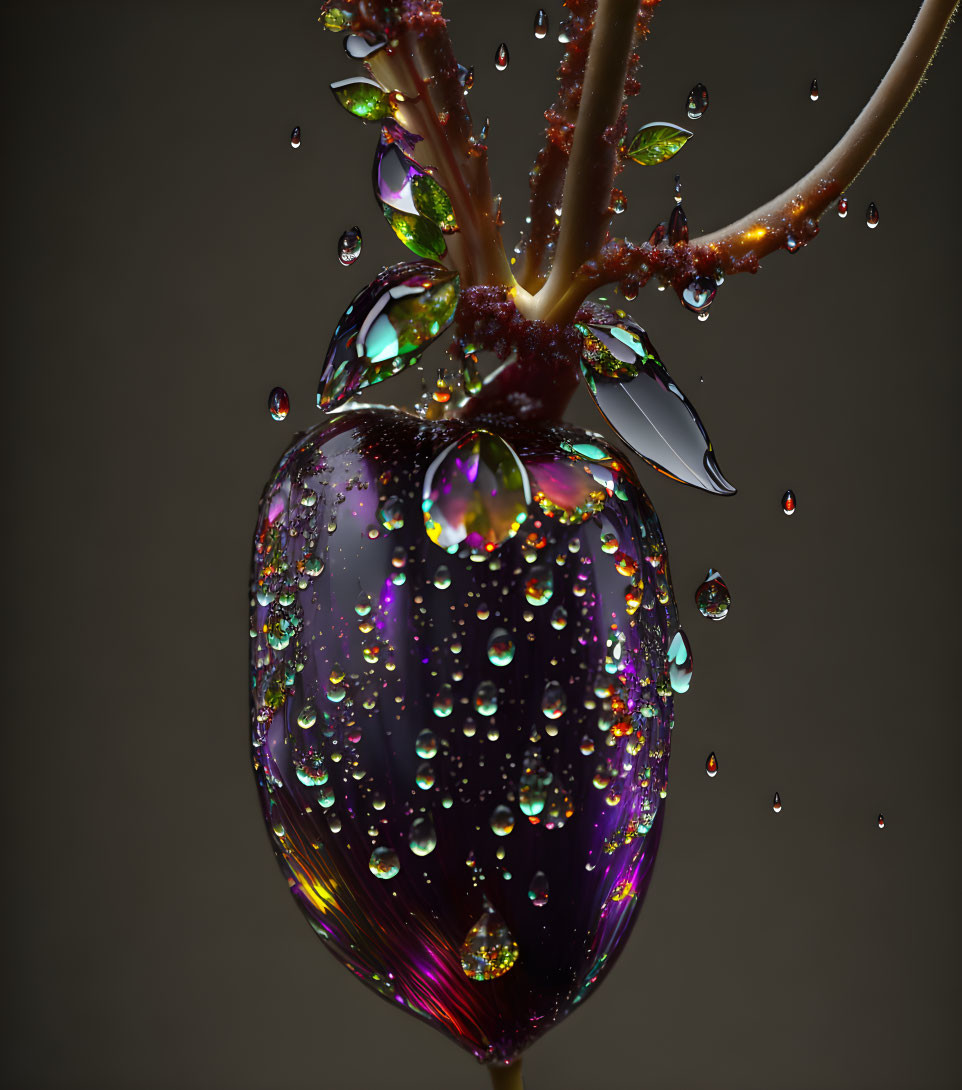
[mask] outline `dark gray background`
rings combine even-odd
[[[300,918],[270,855],[249,770],[246,668],[248,545],[261,486],[293,430],[312,424],[318,364],[340,310],[382,263],[405,257],[376,213],[368,182],[374,132],[345,116],[325,86],[352,71],[336,37],[319,30],[315,1],[246,3],[14,3],[3,6],[3,216],[5,751],[4,1083],[15,1088],[484,1087],[484,1072],[433,1031],[389,1008],[333,962]],[[632,941],[598,996],[528,1055],[531,1090],[607,1085],[668,1090],[952,1087],[962,1082],[959,1048],[959,535],[957,474],[959,181],[958,82],[962,37],[955,27],[919,97],[852,191],[848,220],[828,215],[815,245],[725,284],[705,325],[650,288],[631,307],[700,411],[738,497],[722,501],[643,472],[670,541],[674,584],[697,661],[692,693],[678,700],[667,825],[654,882]],[[672,3],[657,13],[632,121],[682,119],[688,87],[705,81],[713,103],[678,162],[694,232],[725,224],[799,176],[843,130],[888,64],[914,16],[914,3]],[[545,43],[530,34],[536,3],[454,1],[452,29],[462,60],[478,67],[471,109],[490,116],[494,185],[504,193],[509,245],[525,211],[526,172],[553,84],[558,7]],[[672,166],[625,174],[630,206],[617,227],[641,237],[669,210]],[[713,626],[696,615],[691,595],[710,564],[722,570],[735,599],[729,620]],[[365,253],[350,271],[334,261],[337,234],[355,221],[365,230]],[[265,396],[280,382],[295,404],[285,425],[269,421]],[[789,485],[799,496],[796,518],[783,518],[778,500]],[[874,198],[882,213],[877,232],[864,228],[864,207]],[[502,38],[513,57],[503,76],[491,63]],[[582,393],[573,414],[602,426]],[[714,748],[722,770],[708,781],[703,761]],[[300,151],[287,144],[294,123],[304,130]]]

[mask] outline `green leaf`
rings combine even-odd
[[[330,87],[337,101],[350,113],[366,121],[379,121],[385,118],[393,117],[394,111],[390,96],[378,83],[370,79],[354,77],[332,83]]]
[[[458,229],[451,201],[446,192],[433,178],[426,174],[415,175],[411,183],[413,202],[418,212],[440,228],[444,233],[451,233]]]
[[[426,218],[397,210],[387,205],[382,204],[382,210],[386,219],[399,239],[418,256],[436,260],[440,260],[446,252],[446,244],[439,228]]]
[[[626,150],[627,155],[634,161],[644,166],[655,165],[668,160],[678,153],[693,134],[689,131],[669,123],[655,122],[641,127],[635,135]]]

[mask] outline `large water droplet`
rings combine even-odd
[[[675,692],[680,694],[688,691],[690,685],[693,669],[693,660],[690,646],[687,637],[682,629],[678,629],[669,646],[668,653],[669,678],[671,687]]]
[[[818,101],[819,97],[819,89],[817,79],[813,78],[810,85],[809,92],[809,96],[812,102]]]
[[[706,771],[708,776],[712,778],[717,774],[718,768],[718,763],[714,751],[712,751],[706,760]]]
[[[547,904],[549,892],[548,878],[543,871],[537,871],[531,881],[528,891],[529,898],[535,906],[542,907]]]
[[[300,147],[301,141],[301,131],[299,126],[296,126],[291,130],[290,141],[292,148],[296,149]]]
[[[501,916],[489,906],[469,931],[460,951],[462,969],[469,978],[478,981],[494,980],[508,972],[518,959],[519,949]]]
[[[476,687],[474,695],[474,706],[479,713],[486,716],[494,715],[498,707],[498,691],[494,683],[489,680],[484,680]]]
[[[779,792],[776,791],[773,798],[772,806],[774,813],[778,813],[782,810],[782,805]]]
[[[509,61],[509,53],[505,42],[501,42],[496,53],[495,64],[496,70],[500,72],[506,71]]]
[[[695,593],[695,602],[700,613],[709,620],[719,621],[727,617],[731,602],[731,595],[719,572],[709,570],[706,580],[699,586]]]
[[[268,407],[271,417],[276,421],[283,421],[287,417],[290,407],[290,400],[287,391],[283,388],[278,386],[273,388],[269,394],[268,403]]]
[[[515,824],[515,818],[511,809],[505,805],[499,805],[493,810],[490,820],[490,826],[495,835],[501,837],[505,837],[511,833]]]
[[[691,90],[688,97],[687,106],[687,114],[690,119],[698,119],[707,111],[709,104],[709,95],[706,86],[701,83],[697,83]]]
[[[554,589],[553,573],[550,569],[540,566],[536,566],[527,580],[524,591],[526,600],[529,604],[538,606],[545,605],[552,598]]]
[[[548,15],[544,8],[539,8],[536,14],[534,22],[534,34],[535,38],[541,40],[545,38],[548,32]]]
[[[400,864],[397,852],[387,847],[381,846],[375,848],[370,856],[369,867],[372,874],[381,879],[390,879],[396,876],[400,870]]]
[[[869,204],[866,213],[866,224],[869,229],[874,229],[878,226],[880,217],[878,207],[874,201]]]
[[[782,498],[782,509],[784,514],[789,517],[795,514],[796,508],[796,500],[794,492],[789,489],[784,494]]]
[[[508,631],[503,628],[499,628],[494,631],[489,639],[487,647],[487,658],[493,665],[505,666],[511,663],[515,654],[515,645]]]
[[[682,205],[678,204],[673,209],[669,217],[668,224],[668,241],[670,245],[688,241],[689,236],[687,218]]]
[[[423,759],[431,759],[436,756],[438,749],[438,741],[436,736],[429,728],[425,728],[418,734],[415,744],[415,748],[417,755]]]
[[[386,530],[391,531],[404,527],[403,502],[398,496],[387,497],[379,507],[377,513],[378,520]]]
[[[339,262],[346,267],[351,265],[359,258],[362,248],[362,234],[360,228],[355,225],[342,233],[338,241],[337,253]]]
[[[430,816],[422,816],[415,819],[410,826],[409,835],[409,847],[415,855],[422,857],[429,855],[437,845],[437,837],[435,827]]]
[[[433,769],[429,762],[425,761],[417,768],[415,779],[417,786],[422,790],[428,790],[434,785],[435,779],[435,774]]]
[[[387,40],[383,37],[377,35],[370,31],[365,31],[360,34],[350,34],[344,38],[344,49],[348,56],[356,60],[365,60],[375,53],[387,46]]]
[[[423,508],[426,531],[431,540],[447,550],[464,542],[474,551],[491,551],[514,535],[526,518],[531,496],[528,476],[517,454],[502,438],[487,430],[477,430],[469,433],[440,452],[426,471],[423,489]]]
[[[689,283],[682,293],[682,301],[686,308],[696,313],[704,313],[714,300],[718,286],[714,277],[697,277]]]
[[[544,716],[548,719],[552,720],[560,718],[567,709],[567,701],[565,691],[559,682],[550,680],[545,687],[541,702],[541,709]]]

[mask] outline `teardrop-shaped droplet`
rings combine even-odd
[[[784,514],[789,517],[795,514],[796,508],[796,500],[794,492],[789,489],[784,494],[782,498],[782,509]]]
[[[387,45],[387,39],[370,31],[366,31],[359,34],[350,34],[344,38],[344,49],[348,56],[355,60],[365,60],[383,48]]]
[[[299,148],[301,143],[301,131],[299,126],[295,126],[291,131],[290,138],[291,147],[295,149]]]
[[[779,793],[776,791],[774,795],[772,804],[772,808],[775,813],[779,813],[782,809],[782,805]]]
[[[837,206],[837,213],[839,217],[844,219],[848,213],[848,198],[844,195],[839,198]]]
[[[515,645],[508,631],[503,628],[496,628],[490,637],[487,646],[487,657],[492,664],[498,666],[505,666],[511,663],[515,654]]]
[[[421,816],[413,820],[410,827],[408,841],[410,849],[416,856],[423,857],[429,855],[435,848],[437,844],[437,837],[433,819],[429,816]]]
[[[686,308],[698,314],[706,311],[713,301],[717,292],[718,285],[713,277],[695,277],[682,292],[682,302]]]
[[[416,769],[415,781],[418,787],[422,790],[428,790],[434,785],[435,779],[435,774],[434,770],[429,762],[425,761]]]
[[[876,203],[874,201],[869,204],[866,213],[866,224],[869,229],[874,229],[878,226],[880,217]]]
[[[529,604],[539,606],[547,604],[553,596],[554,587],[553,574],[550,569],[537,566],[531,573],[524,586],[525,599]]]
[[[381,879],[390,879],[396,876],[400,870],[399,858],[396,852],[388,847],[381,846],[375,848],[370,856],[369,867],[372,874]]]
[[[470,929],[460,949],[460,958],[463,971],[471,979],[478,981],[489,981],[501,977],[513,967],[519,956],[519,948],[501,916],[489,907]]]
[[[541,40],[545,38],[548,32],[548,24],[549,22],[547,13],[544,8],[539,8],[536,14],[534,22],[534,34],[535,38]]]
[[[689,236],[688,229],[687,218],[682,205],[678,204],[673,208],[668,221],[668,241],[670,245],[688,241]]]
[[[551,627],[557,631],[563,630],[567,624],[567,612],[563,606],[557,606],[553,612],[551,618]]]
[[[415,748],[417,755],[423,759],[431,759],[435,757],[438,751],[438,741],[436,735],[428,727],[421,730],[416,739]]]
[[[509,63],[509,53],[505,42],[501,42],[496,53],[495,64],[496,70],[500,72],[505,71]]]
[[[283,388],[278,386],[273,388],[269,394],[268,407],[271,417],[276,421],[283,421],[288,415],[290,408],[290,400],[287,391]]]
[[[690,119],[698,119],[707,111],[709,104],[709,95],[706,86],[701,83],[697,83],[691,90],[688,97],[687,106],[687,114]]]
[[[731,601],[731,595],[724,581],[718,572],[710,570],[705,580],[698,588],[695,593],[695,603],[701,614],[709,620],[718,621],[725,619],[729,612]]]
[[[451,715],[453,709],[454,699],[453,691],[450,684],[444,684],[435,697],[432,704],[432,708],[435,715],[440,718],[445,718]]]
[[[673,691],[680,694],[688,691],[690,685],[693,669],[693,660],[690,646],[687,637],[682,629],[678,629],[669,646],[668,655],[669,681]]]
[[[885,820],[883,814],[879,813],[877,820],[877,825],[879,829],[883,829],[885,825]]]
[[[494,715],[498,707],[498,691],[496,685],[489,680],[484,680],[476,687],[474,695],[474,706],[479,713],[486,716]]]
[[[427,535],[441,548],[450,549],[464,542],[474,551],[491,551],[515,535],[527,516],[527,509],[531,502],[531,491],[527,472],[514,450],[499,435],[480,429],[468,433],[441,451],[425,473],[422,505]]]
[[[558,681],[549,681],[545,687],[541,702],[541,710],[546,719],[552,720],[560,718],[567,709],[567,699],[564,689]]]
[[[508,836],[514,828],[515,822],[514,812],[507,805],[498,805],[491,814],[490,823],[491,830],[498,836],[503,837]]]
[[[537,871],[533,877],[529,886],[528,893],[529,898],[536,907],[542,907],[547,904],[549,893],[549,886],[547,877],[543,871]]]
[[[362,248],[362,234],[360,228],[355,225],[345,230],[341,235],[338,241],[337,253],[339,262],[345,267],[353,264],[359,258]]]
[[[812,102],[818,101],[819,97],[819,89],[817,79],[813,78],[810,85],[809,92],[809,96]]]
[[[706,771],[708,776],[712,778],[718,773],[718,761],[713,750],[709,755],[706,761]]]

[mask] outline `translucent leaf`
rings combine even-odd
[[[382,212],[397,236],[409,249],[420,257],[438,260],[446,254],[446,245],[441,230],[429,220],[421,216],[403,212],[382,204]]]
[[[609,424],[630,448],[656,469],[677,480],[717,494],[733,494],[736,490],[723,476],[715,458],[711,442],[694,408],[671,378],[643,329],[620,311],[609,315],[613,320],[579,325],[586,341],[581,364],[588,388],[598,408]]]
[[[430,262],[408,262],[386,269],[355,297],[337,325],[325,359],[318,386],[318,407],[325,410],[333,409],[363,388],[381,382],[416,362],[419,355],[453,320],[458,300],[460,285],[458,275]]]
[[[366,121],[377,121],[393,116],[394,111],[390,96],[379,84],[372,80],[361,77],[353,77],[332,83],[330,87],[337,101],[350,113]]]
[[[654,122],[641,127],[635,135],[626,150],[628,156],[637,163],[644,166],[655,165],[668,160],[678,153],[693,133],[670,123]]]
[[[418,213],[435,224],[445,233],[453,232],[458,229],[451,201],[445,190],[429,175],[423,173],[412,178],[411,185],[413,200]]]

